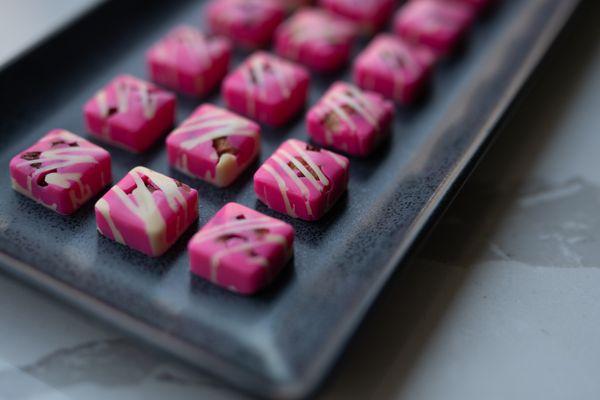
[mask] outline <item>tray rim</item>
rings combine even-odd
[[[409,227],[403,240],[391,255],[390,260],[381,267],[382,272],[356,308],[355,317],[343,319],[331,336],[331,341],[338,345],[328,347],[319,356],[312,369],[293,382],[266,383],[266,391],[258,392],[254,389],[257,385],[256,375],[245,374],[242,369],[232,367],[225,361],[203,349],[140,320],[58,279],[41,272],[34,267],[0,250],[0,267],[5,272],[32,286],[41,288],[68,306],[94,316],[129,335],[134,335],[164,354],[174,356],[199,369],[204,373],[224,381],[245,392],[270,398],[303,398],[315,391],[346,345],[393,274],[426,232],[429,225],[433,225],[444,212],[492,143],[501,127],[529,83],[535,72],[583,1],[579,0],[566,0],[559,2],[552,19],[545,24],[529,53],[513,77],[504,94],[495,104],[494,109],[486,119],[484,127],[477,132],[469,146],[448,173],[420,213],[420,217]],[[30,45],[0,65],[0,74],[17,67],[27,61],[27,57],[59,39],[84,19],[90,18],[110,2],[105,0],[101,0],[79,13],[67,22],[59,25],[52,33]],[[227,377],[223,374],[215,374],[206,368],[208,364],[219,365],[220,371],[227,371]]]

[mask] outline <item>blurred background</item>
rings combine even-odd
[[[428,239],[391,281],[318,396],[323,399],[536,399],[587,399],[600,397],[600,212],[600,112],[600,24],[600,2],[589,0],[537,74],[536,81],[491,150]],[[0,273],[0,399],[160,399],[243,398],[222,385],[136,343],[120,333],[7,276]],[[62,25],[99,2],[92,0],[2,0],[0,7],[0,65]]]

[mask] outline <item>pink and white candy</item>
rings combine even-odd
[[[203,104],[175,130],[166,139],[169,163],[178,170],[190,176],[202,179],[215,185],[221,187],[230,185],[257,157],[260,147],[260,128],[256,123],[221,108],[208,104]]]
[[[206,12],[208,23],[212,32],[228,37],[237,45],[247,48],[264,47],[269,43],[276,28],[284,19],[286,10],[278,0],[212,0],[207,6]]]
[[[341,68],[348,60],[357,31],[355,25],[347,20],[334,14],[318,8],[304,8],[295,13],[291,18],[279,27],[276,33],[275,46],[276,51],[279,55],[298,62],[314,70],[322,72],[330,72]]]
[[[313,146],[295,139],[290,139],[283,143],[272,156],[268,158],[254,175],[254,189],[258,198],[269,207],[274,210],[292,217],[310,221],[318,220],[333,206],[346,190],[348,181],[349,160],[345,157],[324,149]]]
[[[51,131],[29,148],[13,157],[9,164],[12,186],[16,191],[61,214],[69,215],[75,212],[92,197],[97,194],[112,180],[111,173],[111,158],[109,153],[100,147],[70,132],[60,129],[56,129]]]
[[[104,88],[99,91],[84,105],[84,116],[87,129],[93,135],[99,139],[134,152],[143,152],[158,140],[174,124],[176,99],[172,93],[163,90],[152,84],[128,75],[119,75]]]
[[[114,186],[96,203],[95,208],[97,227],[100,233],[110,239],[153,257],[162,255],[198,217],[198,192],[186,185],[174,179],[144,167],[135,167],[120,181]]]
[[[182,93],[193,96],[202,97],[212,92],[219,84],[227,72],[231,55],[231,45],[227,39],[220,37],[207,37],[195,28],[188,26],[178,26],[157,43],[151,47],[146,56],[150,76],[153,81]]]
[[[431,75],[435,60],[433,53],[427,48],[416,46],[401,38],[388,34],[379,34],[356,58],[353,70],[353,80],[362,89],[377,92],[388,98],[403,104],[408,104],[416,100],[423,91]]]
[[[407,40],[419,45],[423,45],[428,47],[439,56],[448,55],[464,36],[474,21],[476,14],[475,9],[466,3],[436,0],[415,0],[407,3],[400,8],[394,18],[394,29],[395,33]]]
[[[380,94],[372,92],[365,92],[350,84],[342,82],[336,82],[314,106],[309,111],[306,118],[308,131],[313,141],[319,144],[336,149],[355,156],[367,156],[372,152],[382,139],[389,135],[394,109],[393,103],[384,99]]]
[[[309,74],[304,67],[265,52],[260,51],[253,54],[225,79],[222,89],[224,101],[231,110],[269,125],[278,126],[285,124],[303,108],[307,98],[309,82]]]
[[[279,220],[262,214],[256,211],[235,203],[228,203],[192,238],[188,245],[191,272],[213,283],[235,292],[245,294],[253,294],[271,282],[292,256],[294,231],[290,225]]]

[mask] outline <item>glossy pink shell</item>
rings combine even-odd
[[[229,37],[236,45],[248,48],[253,48],[266,46],[270,42],[275,30],[285,17],[285,8],[278,0],[213,0],[207,5],[206,13],[211,32]]]
[[[128,75],[119,75],[85,104],[84,109],[85,124],[89,132],[99,139],[134,152],[143,152],[158,140],[174,124],[176,100],[174,95],[152,84]]]
[[[394,111],[394,105],[377,93],[368,91],[364,92],[353,85],[337,81],[309,111],[306,118],[308,132],[314,142],[356,156],[368,156],[389,133]]]
[[[111,173],[111,158],[109,153],[100,147],[70,132],[60,129],[56,129],[51,131],[36,143],[11,159],[9,167],[13,188],[20,193],[61,214],[69,215],[75,212],[92,197],[100,192],[112,180]]]
[[[347,20],[334,14],[321,9],[313,8],[305,8],[297,11],[294,15],[278,28],[275,37],[275,49],[279,55],[307,66],[315,71],[324,72],[330,72],[340,69],[348,61],[357,31],[355,25]]]
[[[414,101],[422,92],[430,78],[435,60],[433,53],[424,47],[415,46],[403,39],[389,34],[380,34],[356,58],[353,70],[353,80],[361,88],[379,93],[402,104],[408,104]]]
[[[135,167],[120,181],[107,192],[95,205],[97,228],[102,235],[150,256],[158,256],[164,253],[198,217],[198,192],[186,185],[169,177],[143,167]]]
[[[474,21],[476,14],[475,9],[465,3],[435,0],[418,0],[409,2],[400,8],[394,19],[394,31],[403,38],[417,44],[427,46],[439,55],[445,55],[451,52],[457,44],[464,36]]]
[[[161,85],[191,96],[203,97],[211,93],[220,83],[226,74],[228,69],[231,55],[231,46],[229,40],[221,37],[208,38],[195,28],[187,26],[181,26],[174,29],[156,44],[151,47],[146,56],[149,73],[152,80]]]
[[[254,189],[258,198],[270,208],[293,217],[309,221],[318,220],[333,206],[346,190],[348,181],[349,165],[349,160],[345,157],[324,149],[321,149],[295,139],[290,139],[283,143],[270,158],[265,161],[254,176]]]
[[[305,104],[308,92],[309,80],[309,74],[304,67],[265,52],[259,51],[250,56],[234,71],[225,79],[222,89],[224,101],[231,110],[266,124],[276,126],[283,125],[300,112]]]
[[[205,104],[200,106],[174,131],[166,139],[169,164],[180,171],[190,176],[202,179],[221,187],[231,184],[257,157],[260,147],[260,127],[254,122],[221,108],[209,104]],[[219,155],[219,140],[226,140],[231,150],[226,153]]]
[[[244,294],[253,294],[271,282],[292,256],[293,248],[294,230],[290,225],[279,220],[262,214],[256,211],[235,203],[228,203],[192,238],[188,245],[191,272],[229,290]]]

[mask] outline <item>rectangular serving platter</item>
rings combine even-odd
[[[300,398],[314,391],[382,288],[426,226],[434,220],[474,166],[504,116],[580,1],[576,0],[504,0],[478,23],[467,42],[456,55],[440,64],[428,95],[415,106],[397,109],[393,135],[377,153],[366,159],[352,159],[348,193],[321,222],[311,223],[290,219],[272,212],[257,201],[252,189],[252,175],[258,163],[230,188],[220,190],[169,169],[163,142],[138,156],[112,147],[114,177],[118,180],[131,168],[140,164],[175,177],[200,190],[200,219],[165,256],[153,260],[105,239],[96,232],[92,201],[71,217],[60,216],[11,191],[7,165],[11,157],[57,126],[85,136],[81,109],[84,102],[115,75],[124,72],[146,78],[144,51],[176,24],[187,23],[201,27],[203,2],[186,0],[162,1],[121,0],[104,3],[0,71],[0,164],[7,169],[0,176],[0,261],[2,268],[37,285],[74,304],[248,392],[271,398]],[[189,275],[186,242],[220,207],[231,200],[292,223],[297,233],[294,259],[273,286],[256,296],[243,298]],[[263,130],[261,162],[282,142],[291,137],[307,140],[302,117],[284,128]],[[309,104],[313,104],[335,79],[349,80],[348,70],[336,76],[313,76]],[[179,97],[177,122],[189,114],[201,101]],[[216,93],[205,101],[221,104],[220,95]],[[245,57],[242,52],[235,57],[235,65]]]

